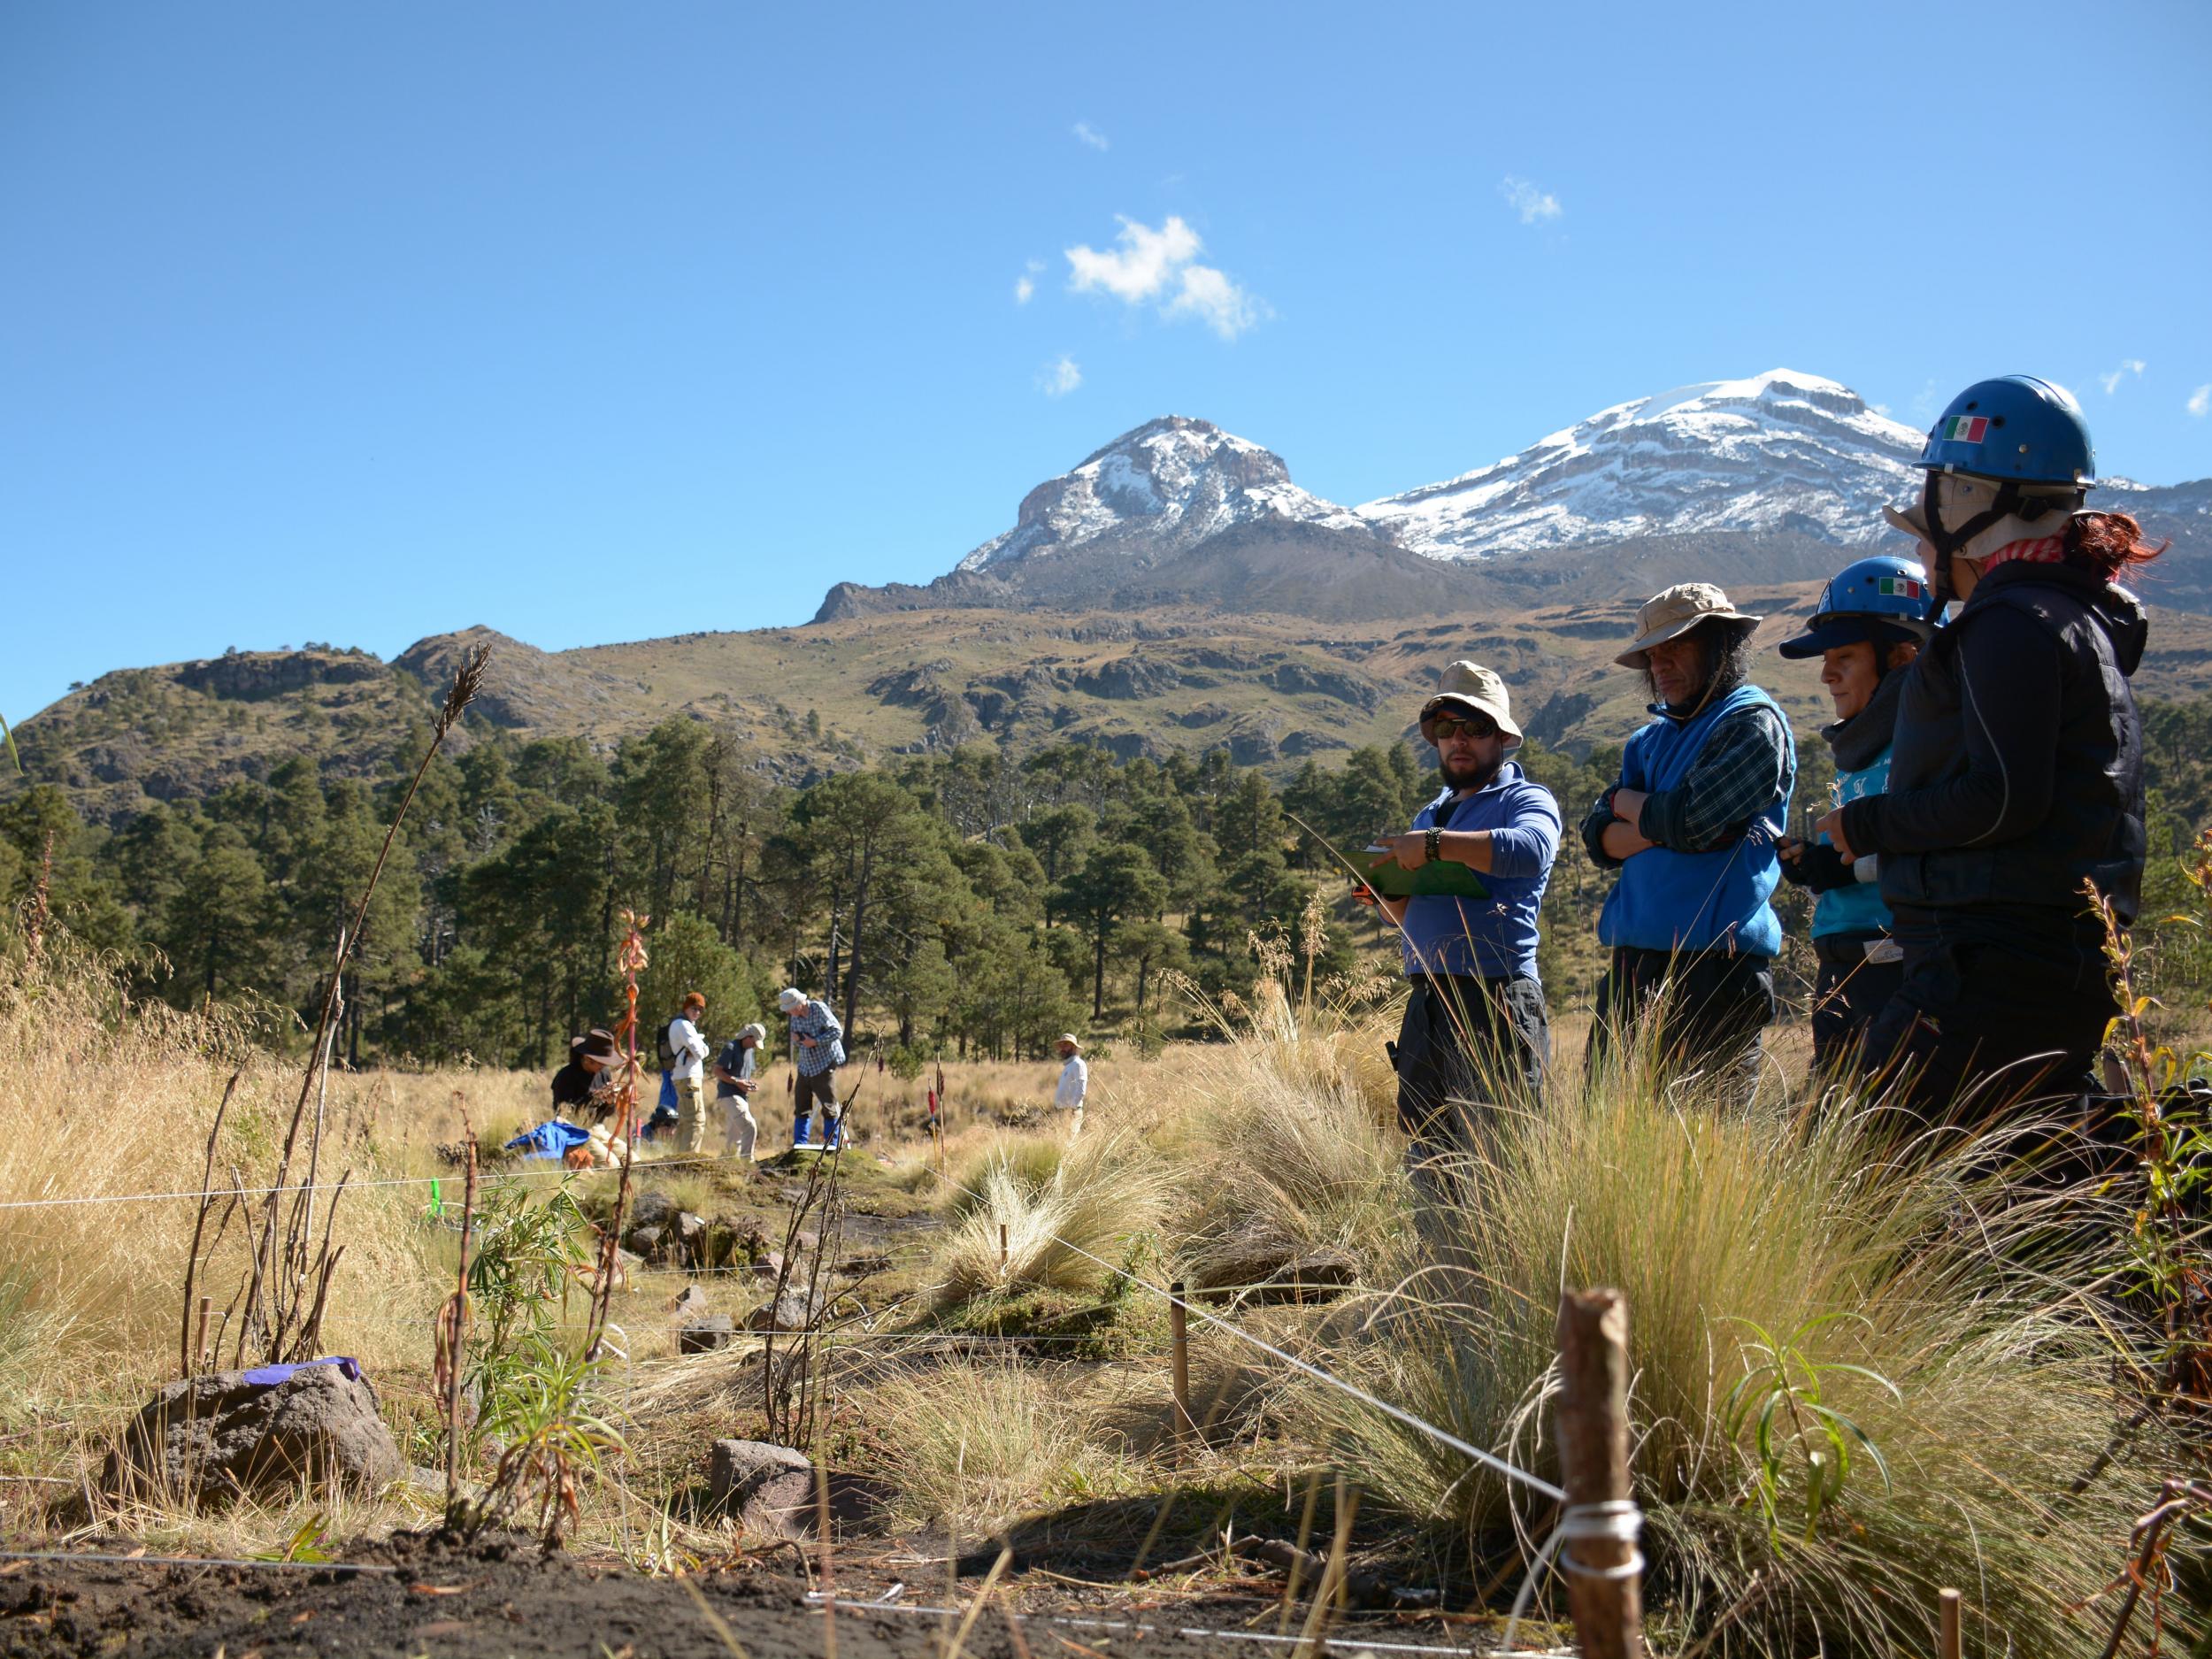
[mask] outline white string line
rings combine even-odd
[[[67,1552],[34,1552],[0,1551],[0,1560],[72,1563],[88,1563],[112,1564],[154,1564],[188,1567],[216,1567],[391,1575],[399,1572],[399,1568],[386,1564],[242,1558],[206,1558],[179,1556]]]
[[[1045,1234],[1064,1248],[1157,1295],[1310,1377],[1459,1452],[1562,1504],[1568,1500],[1564,1490],[1440,1428],[1258,1338],[1233,1324],[1047,1230]],[[989,1200],[940,1171],[940,1179],[988,1207]]]
[[[465,1180],[465,1171],[458,1168],[446,1175],[241,1187],[226,1185],[207,1188],[206,1198],[251,1197],[307,1192],[326,1193],[414,1186]],[[0,1210],[198,1199],[204,1195],[198,1189],[177,1191],[103,1194],[0,1201]],[[486,1171],[480,1165],[480,1177],[486,1181],[569,1177],[579,1174],[619,1174],[619,1165],[587,1171],[572,1171],[557,1165],[549,1169]],[[644,1160],[634,1164],[632,1173],[724,1163],[718,1155],[698,1155],[681,1157]]]
[[[1199,1626],[1178,1626],[1068,1616],[1014,1614],[1021,1622],[1047,1624],[1075,1628],[1296,1647],[1310,1640],[1317,1646],[1371,1652],[1437,1655],[1464,1655],[1474,1650],[1471,1647],[1377,1641],[1353,1635],[1319,1635],[1310,1638]],[[809,1604],[832,1607],[845,1614],[894,1612],[941,1617],[964,1617],[968,1609],[886,1601],[849,1601],[818,1590],[805,1594]],[[1519,1659],[1538,1659],[1538,1655],[1524,1653]],[[1566,1656],[1570,1650],[1549,1650]]]
[[[1643,1523],[1640,1510],[1632,1500],[1608,1500],[1568,1507],[1561,1516],[1544,1546],[1531,1563],[1511,1609],[1507,1626],[1495,1653],[1501,1655],[1515,1655],[1514,1640],[1540,1578],[1556,1553],[1556,1564],[1562,1571],[1580,1576],[1617,1580],[1640,1577],[1647,1563],[1637,1544]],[[1609,1540],[1630,1546],[1630,1560],[1617,1566],[1601,1569],[1584,1567],[1564,1546],[1583,1540]]]

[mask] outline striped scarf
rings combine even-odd
[[[2064,542],[2062,535],[2018,541],[2008,544],[1989,556],[1983,568],[1985,574],[2007,563],[2016,561],[2037,563],[2060,563],[2064,557]]]

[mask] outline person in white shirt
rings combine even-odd
[[[693,1156],[701,1152],[704,1135],[704,1064],[710,1048],[698,1028],[697,1022],[703,1018],[706,1004],[703,995],[695,990],[685,995],[680,1014],[670,1022],[667,1042],[675,1057],[672,1073],[678,1099],[677,1156]]]
[[[1064,1033],[1057,1040],[1056,1049],[1064,1063],[1056,1090],[1054,1103],[1055,1109],[1072,1112],[1069,1133],[1072,1140],[1081,1128],[1087,1086],[1087,1067],[1081,1053],[1081,1044],[1072,1033]]]
[[[758,1126],[747,1098],[758,1087],[759,1044],[766,1038],[765,1026],[757,1022],[747,1024],[722,1050],[715,1065],[718,1101],[724,1114],[726,1136],[724,1156],[734,1156],[743,1172],[749,1176]]]

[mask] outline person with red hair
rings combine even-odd
[[[2085,509],[2095,461],[2080,407],[2064,388],[2029,376],[1980,381],[1955,397],[1931,434],[1920,462],[1926,477],[1918,503],[1885,516],[1916,540],[1932,579],[1929,618],[1956,600],[1958,611],[1920,654],[1901,692],[1887,790],[1833,810],[1817,826],[1844,858],[1878,855],[1881,888],[1904,959],[1901,984],[1868,1028],[1866,1058],[1890,1065],[1894,1100],[1923,1120],[1983,1121],[2026,1097],[2081,1096],[2116,1004],[2107,979],[2103,927],[2087,896],[2093,889],[2125,926],[2137,913],[2147,847],[2140,723],[2129,681],[2145,649],[2146,611],[2117,579],[2157,555],[2129,516]]]

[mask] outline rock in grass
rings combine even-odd
[[[756,1332],[795,1333],[803,1331],[814,1321],[810,1316],[810,1307],[804,1286],[787,1286],[783,1294],[753,1311],[747,1318],[747,1329]],[[811,1311],[818,1317],[820,1310],[818,1302]]]
[[[682,1326],[678,1333],[677,1349],[680,1355],[694,1355],[715,1351],[726,1347],[733,1340],[735,1332],[733,1321],[728,1315],[711,1315],[693,1321]]]
[[[103,1467],[102,1487],[111,1495],[188,1502],[202,1508],[219,1507],[242,1496],[279,1498],[302,1485],[372,1491],[407,1471],[394,1439],[381,1419],[375,1393],[365,1378],[349,1377],[334,1364],[303,1367],[273,1386],[252,1383],[240,1371],[213,1373],[171,1383],[159,1391],[126,1429]]]
[[[665,1228],[677,1216],[680,1207],[674,1200],[664,1192],[649,1189],[635,1194],[625,1223],[629,1229]]]
[[[790,1538],[804,1534],[815,1505],[814,1466],[803,1453],[765,1442],[726,1439],[712,1442],[709,1465],[709,1506],[713,1511],[731,1515],[748,1529]]]
[[[1233,1299],[1246,1302],[1305,1302],[1327,1301],[1341,1295],[1359,1280],[1361,1263],[1347,1251],[1331,1248],[1302,1251],[1255,1241],[1242,1245],[1233,1240],[1231,1246],[1203,1260],[1193,1275],[1193,1288],[1200,1294],[1216,1300]]]
[[[670,1225],[666,1240],[672,1253],[680,1253],[692,1265],[704,1265],[710,1225],[703,1217],[690,1211],[678,1211]]]

